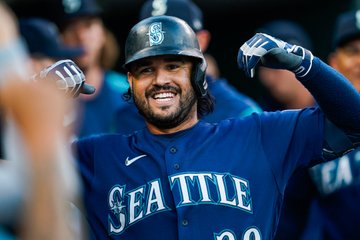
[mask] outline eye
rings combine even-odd
[[[139,75],[146,75],[150,74],[154,72],[154,69],[151,67],[142,67],[138,69],[137,72]]]
[[[352,46],[349,46],[344,48],[344,53],[349,56],[352,56],[359,55],[360,51],[360,49],[356,47]]]
[[[181,64],[179,63],[170,63],[168,64],[167,64],[166,68],[169,70],[175,70],[179,68],[180,68]]]

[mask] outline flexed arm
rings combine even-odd
[[[260,65],[271,68],[286,69],[293,72],[299,81],[309,90],[328,119],[332,123],[345,132],[351,143],[344,143],[345,147],[339,148],[353,148],[360,144],[360,95],[347,79],[341,74],[316,57],[309,51],[299,46],[293,45],[265,34],[258,33],[241,46],[238,53],[238,66],[243,69],[248,76],[253,77],[256,66]],[[334,140],[333,127],[329,127],[329,129],[325,128],[325,136],[330,136],[329,140]],[[343,149],[337,155],[343,155],[347,150]],[[326,128],[332,124],[325,124]]]

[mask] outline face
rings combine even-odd
[[[258,75],[261,82],[267,89],[275,100],[284,106],[288,108],[302,108],[307,107],[313,103],[313,98],[310,93],[296,78],[293,72],[286,70],[276,69],[272,69],[264,67],[259,67],[258,71]]]
[[[105,33],[102,21],[96,17],[80,17],[68,23],[62,34],[63,39],[64,43],[70,46],[78,47],[80,46],[84,48],[85,52],[83,55],[75,59],[77,64],[82,68],[85,69],[94,65],[99,64],[101,51],[105,43]]]
[[[336,49],[334,53],[330,55],[329,60],[329,64],[341,73],[347,78],[348,78],[357,90],[360,91],[360,39],[350,41],[343,46]]]
[[[292,93],[295,89],[297,84],[301,85],[292,72],[286,70],[276,69],[272,69],[264,67],[260,67],[259,70],[259,78],[261,82],[269,91],[273,97],[282,102],[284,101],[292,95]]]
[[[196,105],[196,95],[190,81],[193,64],[188,57],[170,56],[162,56],[146,58],[133,63],[128,74],[129,83],[132,90],[134,101],[140,112],[145,118],[148,124],[152,125],[159,129],[170,129],[197,120]]]

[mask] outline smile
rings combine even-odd
[[[158,93],[153,96],[154,99],[159,102],[163,102],[172,100],[175,96],[175,94],[171,92],[161,92],[163,93]]]

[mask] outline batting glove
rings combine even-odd
[[[44,69],[37,75],[33,77],[35,81],[45,80],[54,81],[57,88],[65,92],[67,96],[75,98],[81,93],[84,94],[92,94],[96,91],[94,87],[85,83],[85,76],[80,68],[72,61],[67,59],[68,60],[61,60],[48,67]]]
[[[297,77],[305,77],[312,67],[313,57],[312,53],[308,50],[300,46],[290,44],[266,34],[260,33],[256,33],[253,37],[242,45],[239,50],[237,59],[239,68],[245,71],[245,74],[249,77],[254,78],[255,68],[259,62],[263,66],[278,69],[286,69],[294,72]]]

